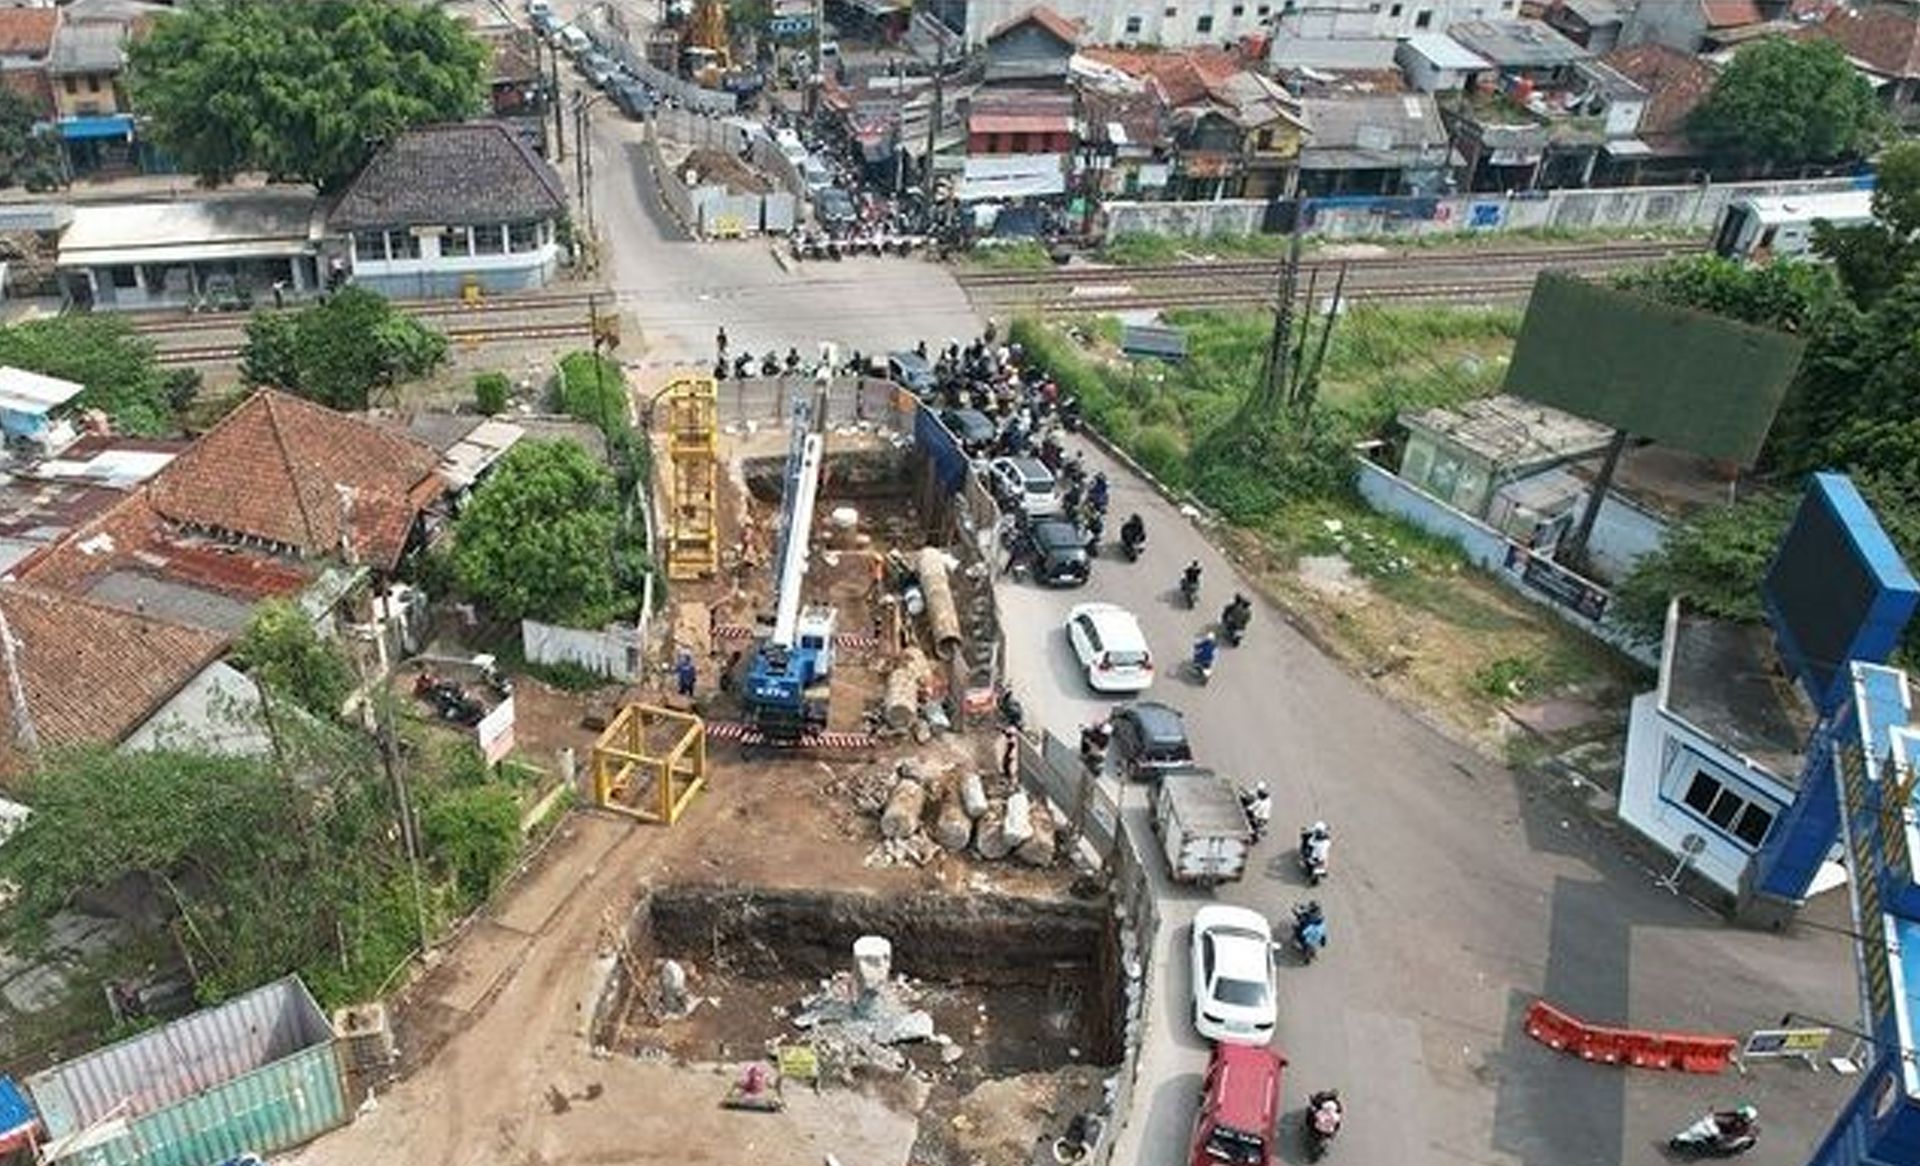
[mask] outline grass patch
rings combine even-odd
[[[1414,232],[1331,236],[1310,235],[1301,241],[1303,253],[1353,246],[1372,246],[1415,251],[1466,251],[1504,249],[1528,245],[1562,245],[1700,238],[1708,234],[1705,229],[1658,226],[1640,226],[1629,228],[1582,228],[1544,227],[1507,230],[1460,230],[1440,232]],[[1103,243],[1096,254],[1104,262],[1127,266],[1162,265],[1202,256],[1222,260],[1279,259],[1287,253],[1290,236],[1275,234],[1236,235],[1220,234],[1190,238],[1155,234],[1131,233],[1114,236]]]
[[[990,246],[976,246],[965,253],[964,261],[967,266],[980,270],[1001,271],[1041,270],[1053,267],[1054,263],[1046,247],[1036,241],[1023,241],[1006,245]]]

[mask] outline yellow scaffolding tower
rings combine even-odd
[[[656,706],[632,704],[625,706],[596,741],[591,754],[594,799],[598,806],[653,823],[673,824],[704,785],[707,777],[705,723],[696,715]]]
[[[686,375],[673,378],[665,388],[671,474],[667,550],[668,577],[673,580],[691,580],[711,577],[718,570],[717,493],[718,452],[717,385],[712,376]]]

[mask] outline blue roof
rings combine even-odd
[[[131,137],[134,127],[133,118],[128,114],[105,116],[65,118],[58,123],[60,135],[67,140],[94,140]]]
[[[37,1116],[12,1078],[0,1075],[0,1141],[36,1123]]]
[[[1903,1084],[1908,1097],[1920,1102],[1920,1055],[1920,1041],[1916,1035],[1916,1019],[1920,1017],[1920,967],[1911,966],[1902,955],[1894,954],[1889,957],[1893,978],[1898,1020],[1898,1037],[1904,1061]],[[1894,935],[1902,953],[1920,953],[1920,920],[1898,919],[1894,928]]]

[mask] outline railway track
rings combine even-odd
[[[1242,288],[1212,288],[1175,292],[1100,292],[1047,301],[1045,308],[1094,314],[1160,309],[1193,308],[1267,307],[1273,303],[1273,289],[1250,287]],[[1533,275],[1519,276],[1497,276],[1473,281],[1397,286],[1354,287],[1351,283],[1342,293],[1343,303],[1395,301],[1404,302],[1511,302],[1525,300],[1533,288]],[[1321,301],[1331,295],[1332,283],[1323,283],[1314,293]],[[1302,286],[1295,299],[1304,303],[1307,291]]]
[[[1302,275],[1317,270],[1330,273],[1345,265],[1354,274],[1469,268],[1473,269],[1522,267],[1530,271],[1559,266],[1622,265],[1702,252],[1707,244],[1698,241],[1674,240],[1558,248],[1544,247],[1447,251],[1441,250],[1337,258],[1309,256],[1301,262]],[[1225,279],[1276,279],[1280,268],[1279,260],[1235,260],[1231,261],[1107,266],[1073,266],[1040,270],[961,272],[955,278],[966,291],[1021,290],[1088,283],[1103,280],[1132,283],[1214,281]]]
[[[451,344],[471,346],[556,340],[585,339],[592,334],[588,324],[583,321],[521,325],[501,325],[447,328],[444,333]],[[161,348],[156,353],[156,362],[163,366],[233,363],[239,359],[244,348],[241,342]]]

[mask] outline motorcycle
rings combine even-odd
[[[1230,605],[1223,611],[1221,622],[1223,637],[1229,646],[1240,647],[1250,620],[1245,609],[1237,605]]]
[[[1692,1158],[1721,1158],[1737,1156],[1751,1150],[1757,1143],[1758,1128],[1750,1108],[1743,1110],[1709,1113],[1683,1129],[1669,1140],[1669,1149],[1678,1154]]]
[[[1316,1162],[1323,1156],[1338,1133],[1344,1117],[1344,1107],[1336,1090],[1325,1090],[1310,1096],[1302,1124],[1306,1138],[1306,1154],[1308,1162]]]
[[[1328,874],[1328,867],[1324,854],[1316,855],[1310,832],[1302,832],[1298,855],[1298,861],[1302,873],[1310,885],[1318,886]]]
[[[1320,951],[1326,947],[1328,940],[1327,927],[1323,910],[1316,901],[1310,901],[1293,907],[1294,924],[1292,930],[1292,937],[1296,949],[1305,963],[1312,963]]]
[[[1271,798],[1258,790],[1241,790],[1239,795],[1241,806],[1246,817],[1254,844],[1259,844],[1264,838],[1270,824],[1272,808]]]

